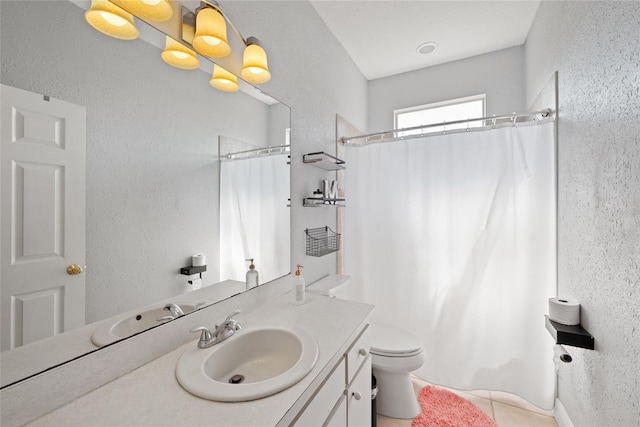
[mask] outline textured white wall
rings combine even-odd
[[[141,40],[125,42],[108,37],[92,29],[84,20],[84,10],[67,1],[2,1],[1,83],[87,106],[87,290],[86,319],[88,323],[183,292],[187,277],[179,274],[179,268],[189,264],[192,253],[205,253],[208,259],[208,271],[203,276],[205,285],[218,281],[219,228],[217,147],[219,134],[263,145],[267,135],[268,107],[241,93],[229,94],[210,88],[205,72],[177,70],[161,61],[158,49]]]
[[[575,299],[581,303],[583,326],[595,336],[596,351],[570,348],[574,363],[562,366],[559,376],[559,398],[576,426],[640,426],[640,59],[640,3],[619,1],[597,2],[561,2],[543,1],[525,46],[527,98],[531,103],[555,70],[559,71],[559,274],[558,293],[561,297]]]
[[[486,93],[486,115],[510,113],[514,111],[521,112],[524,108],[524,48],[519,46],[444,64],[375,80],[369,81],[368,120],[370,132],[393,129],[393,110],[485,93]]]

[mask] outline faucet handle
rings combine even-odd
[[[204,301],[202,301],[198,303],[193,307],[192,311],[195,311],[203,307],[207,303]]]
[[[201,334],[198,346],[209,344],[213,339],[213,337],[211,331],[207,328],[203,326],[201,326],[190,330],[190,333],[195,333],[201,331]]]
[[[240,309],[236,309],[233,313],[229,314],[223,323],[229,322],[232,317],[240,313],[241,311]]]
[[[224,323],[228,329],[232,329],[236,331],[240,330],[241,329],[241,325],[235,320],[230,320]]]

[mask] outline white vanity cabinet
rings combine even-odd
[[[298,427],[317,426],[371,426],[371,357],[369,353],[368,324],[335,366],[327,377],[292,424]]]

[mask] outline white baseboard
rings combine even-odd
[[[556,398],[555,402],[554,413],[555,418],[557,423],[559,427],[575,427],[564,407],[560,400]]]

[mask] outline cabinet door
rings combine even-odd
[[[332,413],[327,420],[323,425],[323,427],[343,427],[347,425],[347,400],[345,395],[342,396],[336,405]]]
[[[352,382],[361,365],[369,355],[370,345],[370,341],[369,326],[367,325],[358,339],[346,353],[347,365],[347,382],[348,384]]]
[[[329,416],[342,395],[344,398],[345,386],[345,363],[343,358],[334,369],[320,389],[312,399],[299,417],[293,424],[298,427],[317,426],[322,424]]]
[[[371,426],[371,358],[369,355],[362,364],[361,368],[357,373],[348,388],[347,401],[348,420],[347,425],[350,427],[354,427],[358,426],[367,427]]]

